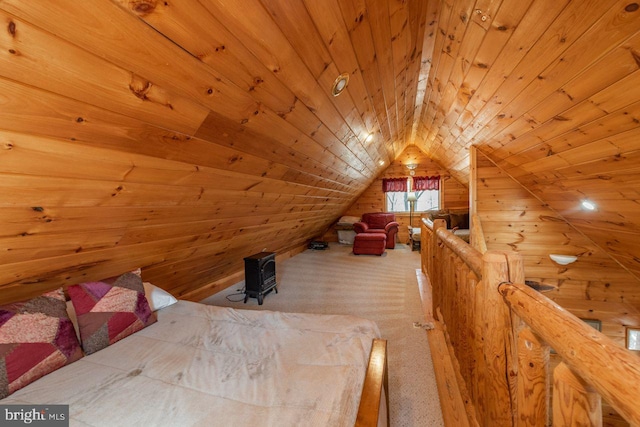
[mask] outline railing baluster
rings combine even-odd
[[[516,426],[521,427],[542,427],[548,425],[548,399],[547,395],[548,383],[549,347],[534,334],[529,327],[525,327],[518,333],[517,348],[518,371],[517,392],[517,411]]]
[[[510,352],[507,358],[507,362],[509,375],[509,383],[513,421],[513,425],[516,425],[518,416],[517,411],[517,397],[518,375],[518,359],[517,338],[520,331],[525,325],[516,313],[509,309],[510,320],[510,324],[508,340],[508,348]],[[513,283],[524,283],[525,279],[524,264],[521,255],[515,252],[510,251],[506,253],[509,272],[509,281]]]
[[[484,392],[486,371],[484,361],[484,335],[483,331],[485,303],[484,302],[484,285],[482,281],[478,281],[474,289],[474,325],[475,345],[473,350],[475,362],[475,369],[474,382],[471,386],[475,400],[476,410],[479,420],[483,420],[485,412],[485,403]]]
[[[560,363],[554,370],[553,411],[553,426],[589,426],[598,427],[602,426],[602,417],[601,398],[595,390],[572,372],[568,366],[564,363]]]
[[[509,281],[509,274],[507,260],[504,253],[488,251],[483,256],[483,270],[482,274],[484,287],[483,291],[485,304],[483,310],[484,361],[486,370],[485,377],[485,392],[484,425],[501,426],[512,426],[512,415],[510,389],[508,381],[509,373],[507,362],[509,355],[507,335],[511,329],[507,308],[497,290],[498,284]]]

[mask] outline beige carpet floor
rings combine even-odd
[[[419,252],[412,252],[407,245],[398,245],[394,250],[387,250],[383,257],[364,255],[356,256],[352,254],[351,247],[334,243],[325,251],[308,250],[276,265],[276,272],[279,294],[271,293],[265,296],[263,305],[259,306],[257,300],[252,298],[244,305],[243,295],[238,293],[245,285],[241,282],[202,301],[207,304],[254,310],[258,309],[291,312],[349,314],[373,320],[378,324],[383,338],[388,339],[389,395],[390,426],[443,426],[443,422],[427,338],[425,330],[414,326],[414,322],[424,322],[415,270],[420,267]]]

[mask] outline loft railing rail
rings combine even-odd
[[[514,252],[489,251],[483,254],[445,229],[444,221],[422,219],[422,270],[429,276],[432,287],[433,310],[438,320],[444,323],[472,404],[470,417],[483,426],[527,426],[602,425],[601,396],[631,425],[640,425],[640,358],[591,327],[541,294],[524,285],[524,269],[521,256]],[[553,371],[553,388],[550,387],[549,364],[551,346],[562,361]],[[477,219],[472,219],[474,228],[482,226]],[[472,243],[475,235],[481,236],[481,230],[472,231]]]

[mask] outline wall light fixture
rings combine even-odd
[[[550,254],[549,255],[550,259],[554,261],[556,263],[560,265],[567,265],[572,263],[576,261],[577,260],[577,256],[572,255]]]

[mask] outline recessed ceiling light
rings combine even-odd
[[[384,160],[379,160],[378,163],[381,167],[382,166],[385,164]]]
[[[348,73],[344,73],[340,75],[339,75],[334,82],[332,88],[332,94],[334,97],[337,96],[345,90],[348,84],[349,80],[349,75]]]
[[[369,133],[366,138],[365,141],[367,142],[371,142],[373,140],[374,136],[374,134],[373,133]]]
[[[588,200],[583,200],[581,203],[581,205],[584,209],[592,211],[596,210],[597,207],[596,204]]]

